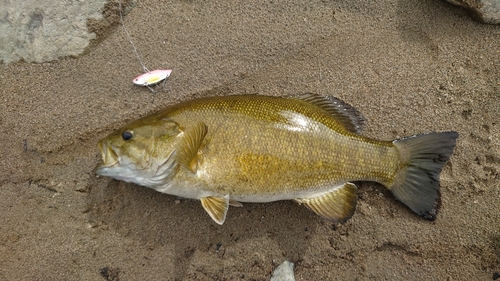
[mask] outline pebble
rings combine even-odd
[[[273,281],[295,281],[294,273],[293,268],[294,270],[294,263],[289,261],[285,261],[274,270],[273,275],[270,280]]]

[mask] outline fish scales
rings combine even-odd
[[[281,199],[290,199],[299,194],[310,193],[312,189],[323,189],[327,184],[356,180],[373,180],[381,182],[387,182],[394,176],[398,154],[392,143],[374,141],[346,132],[335,120],[313,105],[306,103],[302,104],[287,99],[262,96],[258,101],[252,96],[234,96],[207,100],[203,100],[164,112],[159,115],[167,115],[178,123],[192,125],[201,119],[210,128],[206,138],[210,144],[201,149],[201,164],[198,169],[202,171],[200,179],[221,194],[228,193],[235,197],[265,193],[278,195]],[[268,200],[260,198],[259,202],[276,201],[271,196]],[[300,115],[301,120],[293,120],[292,114]],[[289,127],[297,126],[301,130],[294,130]],[[303,122],[298,125],[292,121]],[[310,187],[306,192],[303,187]]]
[[[426,183],[434,181],[452,152],[457,134],[453,132],[426,134],[393,141],[380,141],[359,135],[360,118],[354,109],[336,98],[307,95],[286,98],[256,95],[240,95],[197,99],[171,106],[164,110],[138,120],[118,130],[99,143],[104,163],[97,167],[97,173],[140,184],[165,193],[201,200],[204,208],[217,223],[223,223],[229,205],[242,205],[237,202],[266,202],[292,199],[306,206],[323,217],[335,221],[344,221],[353,214],[356,198],[356,188],[350,181],[372,181],[380,183],[392,190],[396,197],[421,216],[431,219],[435,217],[438,185]],[[417,184],[418,179],[423,181],[423,187]],[[420,202],[429,196],[431,201]]]

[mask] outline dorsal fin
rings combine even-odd
[[[187,129],[178,144],[176,149],[177,153],[177,160],[179,164],[180,164],[194,173],[196,173],[198,164],[198,160],[197,158],[199,149],[207,133],[208,129],[204,123],[200,122],[195,125],[194,127]]]
[[[341,100],[332,96],[321,96],[316,94],[309,93],[293,97],[299,99],[312,104],[322,109],[327,112],[344,127],[348,131],[356,133],[360,133],[364,124],[364,119],[362,116],[355,108]]]

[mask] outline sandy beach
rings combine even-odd
[[[133,85],[131,80],[143,71],[124,30],[118,23],[107,27],[83,55],[42,63],[17,62],[0,66],[0,280],[269,280],[274,268],[286,260],[295,262],[295,280],[492,280],[500,265],[500,26],[483,24],[473,20],[467,12],[443,1],[428,0],[352,1],[180,1],[139,0],[123,20],[142,60],[149,69],[174,69],[164,88],[153,93],[146,88]],[[358,109],[366,119],[363,135],[383,140],[389,140],[431,131],[457,131],[460,135],[453,155],[441,173],[441,203],[437,219],[432,222],[420,219],[379,184],[358,182],[358,204],[354,216],[344,224],[334,224],[324,220],[305,208],[289,201],[260,204],[246,204],[241,208],[230,208],[225,224],[220,227],[209,218],[198,201],[181,199],[139,186],[94,175],[93,168],[102,160],[96,145],[100,139],[128,122],[176,103],[198,97],[256,93],[265,95],[282,96],[307,93],[336,96]]]

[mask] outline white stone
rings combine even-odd
[[[294,270],[294,262],[285,261],[274,270],[273,275],[270,280],[273,281],[295,281],[293,268]]]

